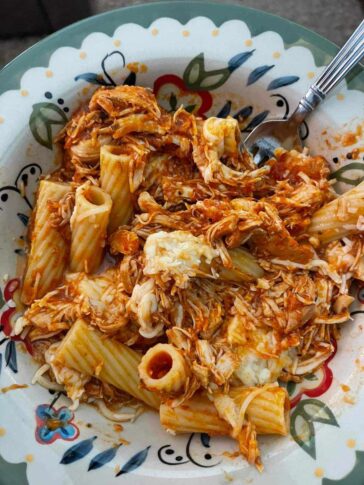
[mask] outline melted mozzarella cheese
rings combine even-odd
[[[258,386],[277,381],[278,378],[283,369],[289,370],[294,360],[294,355],[295,351],[292,348],[291,350],[282,352],[277,358],[263,358],[259,356],[252,350],[244,350],[240,354],[240,359],[239,366],[235,371],[234,375],[246,386]]]
[[[146,264],[143,272],[148,275],[154,275],[163,272],[167,273],[174,277],[177,283],[183,284],[190,277],[195,276],[200,268],[203,258],[205,263],[210,264],[213,258],[218,257],[218,252],[203,241],[202,237],[196,237],[189,233],[184,231],[176,231],[168,233],[161,231],[148,236],[144,248],[144,252],[146,259]]]

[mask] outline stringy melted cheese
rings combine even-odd
[[[196,276],[203,260],[209,265],[213,259],[218,256],[218,252],[203,241],[202,237],[196,237],[189,233],[184,231],[176,231],[168,233],[161,231],[149,236],[146,241],[144,248],[144,252],[146,259],[146,264],[144,270],[144,274],[153,275],[163,272],[167,273],[176,279],[176,282],[181,285],[188,280],[188,277]]]

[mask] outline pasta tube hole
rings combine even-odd
[[[173,362],[172,358],[169,353],[165,352],[159,352],[150,360],[149,365],[147,369],[148,375],[153,379],[160,379],[167,375],[173,366]]]
[[[146,388],[153,391],[158,391],[165,394],[174,395],[183,392],[186,381],[189,374],[189,370],[182,353],[171,344],[160,344],[150,348],[142,358],[141,362],[138,368],[141,381]]]
[[[108,145],[110,146],[105,147],[105,151],[109,152],[110,154],[115,155],[117,156],[125,153],[125,149],[123,147],[115,145]]]
[[[96,187],[89,187],[89,188],[85,190],[83,194],[86,200],[90,203],[97,206],[102,206],[106,201],[105,197],[102,191],[100,190]]]

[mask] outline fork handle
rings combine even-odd
[[[324,70],[316,81],[308,90],[306,94],[300,101],[296,110],[292,115],[297,121],[302,122],[308,114],[314,110],[325,98],[328,93],[339,83],[360,60],[364,55],[364,19],[330,63]]]

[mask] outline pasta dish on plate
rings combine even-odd
[[[264,167],[256,168],[247,154],[240,153],[240,119],[199,118],[182,108],[170,113],[159,107],[151,90],[139,87],[98,88],[87,105],[79,109],[56,138],[64,153],[61,167],[40,181],[29,231],[29,249],[21,296],[26,309],[13,330],[31,342],[39,369],[32,380],[50,389],[66,391],[74,409],[83,402],[95,405],[109,420],[132,421],[145,406],[157,410],[162,427],[172,433],[195,432],[230,436],[237,441],[241,455],[262,470],[257,436],[267,434],[288,435],[290,403],[285,386],[288,381],[298,382],[317,369],[332,355],[341,324],[350,320],[349,307],[353,299],[348,293],[353,279],[364,279],[363,240],[364,218],[364,182],[340,197],[334,190],[325,158],[280,148]]]

